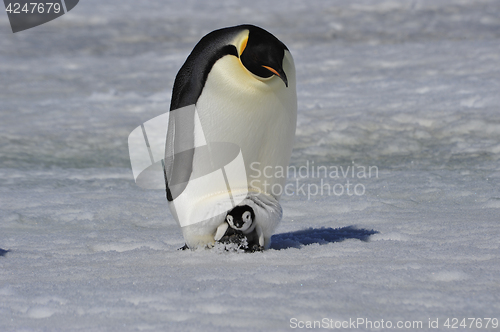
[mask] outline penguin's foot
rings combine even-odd
[[[245,250],[248,246],[246,237],[242,233],[236,232],[229,235],[227,234],[220,239],[220,240],[216,242],[222,244],[223,250],[226,251],[238,251]]]
[[[243,249],[245,250],[243,251],[251,253],[259,251],[264,251],[264,247],[256,244],[252,245],[246,246],[248,247]]]
[[[236,251],[243,250],[244,252],[251,253],[264,250],[264,247],[257,244],[249,244],[247,238],[244,234],[240,233],[235,233],[230,235],[226,235],[216,242],[226,245],[224,246],[225,251]]]
[[[218,242],[226,244],[236,244],[241,245],[245,244],[246,246],[246,238],[243,234],[239,233],[235,233],[228,235],[224,235]]]

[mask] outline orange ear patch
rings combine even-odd
[[[247,45],[248,39],[248,37],[246,37],[243,41],[240,48],[240,55],[242,54],[245,49]]]

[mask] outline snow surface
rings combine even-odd
[[[298,321],[366,319],[374,321],[423,321],[423,330],[429,330],[427,321],[438,319],[441,331],[446,318],[500,318],[500,166],[500,2],[495,0],[377,1],[307,1],[265,2],[209,1],[85,0],[64,17],[38,27],[12,35],[5,14],[0,19],[0,331],[223,331],[290,330],[292,317]],[[127,135],[140,124],[168,110],[174,76],[196,42],[214,28],[250,22],[268,29],[286,43],[295,58],[298,75],[299,116],[292,166],[338,166],[340,178],[289,178],[292,194],[283,196],[284,217],[269,251],[254,254],[230,253],[219,250],[177,251],[185,243],[160,191],[141,190],[133,181],[127,149]],[[330,185],[363,184],[364,195],[308,195],[322,180]],[[363,178],[340,173],[340,167],[377,166],[379,177]]]

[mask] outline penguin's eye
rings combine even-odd
[[[245,220],[247,222],[251,221],[251,213],[249,211],[245,211],[247,212],[244,212],[242,216],[243,220]]]
[[[233,222],[233,217],[231,215],[227,215],[226,219],[228,223],[232,224]]]

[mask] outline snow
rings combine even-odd
[[[4,14],[0,25],[0,331],[195,331],[203,329],[225,331],[290,330],[294,321],[347,321],[359,318],[375,321],[423,321],[421,331],[430,330],[429,321],[439,320],[440,330],[447,318],[500,318],[500,223],[500,93],[500,3],[494,0],[384,1],[289,2],[283,3],[220,1],[109,1],[85,0],[60,19],[13,35]],[[177,251],[184,243],[180,230],[168,210],[163,191],[143,190],[133,182],[126,137],[140,124],[168,111],[174,76],[198,39],[215,28],[249,22],[268,29],[288,45],[297,67],[299,108],[297,133],[291,166],[354,167],[356,172],[328,176],[290,177],[290,192],[282,197],[284,216],[269,251],[250,254],[213,250]],[[377,176],[358,177],[357,170],[361,167],[377,166]],[[325,183],[344,192],[315,194]]]

